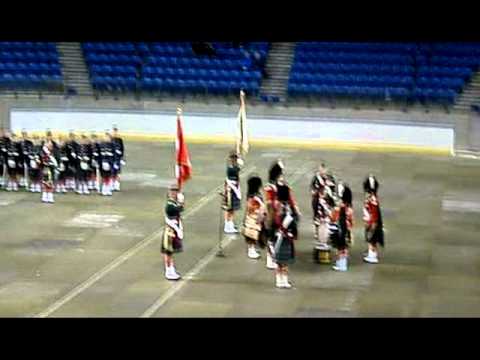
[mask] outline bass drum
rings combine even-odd
[[[9,168],[13,169],[16,168],[16,164],[15,160],[11,159],[8,159],[7,163]]]
[[[80,168],[85,171],[89,169],[88,163],[87,163],[83,161],[81,161],[80,164]]]
[[[104,161],[103,163],[102,161],[102,169],[105,171],[110,171],[111,168],[109,163]]]

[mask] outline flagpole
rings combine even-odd
[[[178,172],[176,171],[180,172],[180,165],[178,162],[178,151],[179,151],[178,147],[180,146],[178,136],[178,126],[179,118],[180,118],[182,114],[182,110],[180,105],[179,104],[176,111],[177,115],[176,124],[177,130],[177,134],[175,138],[175,158],[174,175],[177,179],[177,184],[179,188],[179,193],[182,190],[181,175],[176,173]]]

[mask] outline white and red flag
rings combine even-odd
[[[237,126],[236,145],[236,149],[237,153],[243,157],[248,153],[249,149],[249,142],[246,122],[247,120],[246,115],[245,94],[242,90],[240,93],[240,107],[237,118]]]
[[[176,157],[175,174],[179,188],[181,189],[184,182],[185,182],[191,178],[192,167],[188,150],[187,146],[184,139],[182,119],[182,110],[179,108],[177,108],[177,130],[175,146],[176,146]]]

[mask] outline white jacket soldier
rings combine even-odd
[[[172,254],[183,251],[183,241],[184,237],[183,224],[181,217],[181,214],[184,210],[184,196],[180,191],[177,183],[170,185],[167,197],[167,201],[165,207],[165,226],[162,238],[161,249],[164,258],[165,272],[165,277],[169,280],[177,280],[181,278],[180,274],[176,270]]]

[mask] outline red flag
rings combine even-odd
[[[177,180],[178,185],[181,190],[183,183],[191,178],[192,167],[188,150],[187,146],[184,140],[183,132],[183,128],[181,116],[181,109],[177,109],[177,125],[176,148],[176,160],[175,173]]]

